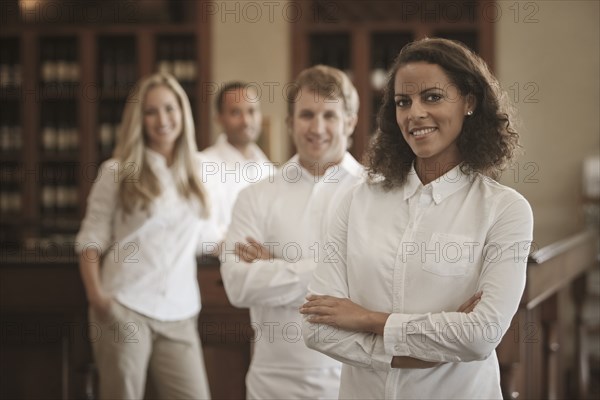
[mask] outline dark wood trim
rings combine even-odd
[[[351,31],[359,27],[367,28],[372,32],[406,32],[408,33],[417,31],[425,26],[435,26],[435,28],[450,31],[462,31],[472,29],[474,25],[472,22],[456,21],[458,22],[440,21],[436,23],[415,21],[405,22],[398,22],[388,21],[354,23],[346,22],[339,22],[335,23],[305,26],[305,33],[339,33]]]
[[[119,35],[134,34],[140,31],[148,31],[153,33],[194,34],[197,32],[197,24],[140,24],[106,25],[94,26],[86,25],[82,26],[72,25],[61,25],[51,26],[29,25],[25,24],[20,26],[12,26],[4,27],[0,36],[19,36],[26,32],[31,32],[37,35],[46,37],[59,36],[77,36],[89,31],[98,35]]]
[[[137,60],[138,80],[149,75],[155,71],[156,64],[155,59],[155,42],[154,31],[147,29],[140,29],[136,31]]]
[[[373,94],[370,88],[370,80],[367,78],[370,76],[369,65],[364,60],[365,57],[370,58],[371,52],[371,47],[369,31],[365,28],[357,27],[352,31],[351,38],[351,63],[354,74],[354,83],[358,92],[363,94],[360,100],[360,106],[358,114],[358,120],[356,128],[352,138],[352,142],[351,152],[359,161],[367,147],[369,139],[371,136],[371,114],[378,111],[373,110]]]
[[[97,79],[97,52],[97,40],[91,32],[86,32],[80,36],[79,51],[79,58],[81,78],[81,82],[89,83],[90,90],[95,87],[98,91],[90,94],[83,99],[79,104],[81,108],[79,125],[80,129],[79,141],[80,157],[79,162],[83,169],[96,160],[97,142],[98,113],[100,89]],[[81,219],[85,214],[87,199],[92,186],[94,177],[88,177],[83,174],[79,174],[79,215]]]
[[[40,104],[37,98],[40,94],[38,69],[39,63],[39,55],[38,36],[32,32],[25,32],[20,36],[21,44],[20,48],[21,54],[23,79],[22,80],[22,116],[23,154],[28,156],[22,157],[24,175],[22,180],[23,190],[23,215],[36,220],[40,214],[39,205],[39,158]],[[29,232],[28,236],[35,232]]]
[[[196,93],[196,103],[198,119],[196,123],[196,138],[199,149],[204,149],[212,144],[211,125],[211,106],[212,96],[208,96],[207,90],[209,84],[213,82],[212,71],[212,18],[216,18],[216,16],[207,17],[201,4],[197,4],[196,9],[197,15],[195,29],[197,40],[196,56],[197,64]]]
[[[496,24],[486,19],[483,15],[479,15],[478,21],[479,43],[479,53],[486,62],[492,72],[495,72],[495,34]],[[483,8],[491,6],[496,1],[492,0],[481,0],[481,5]]]

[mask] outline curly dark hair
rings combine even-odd
[[[475,99],[474,114],[465,119],[457,144],[462,160],[461,168],[465,173],[478,172],[495,180],[508,165],[518,147],[518,134],[511,125],[513,111],[507,97],[483,60],[464,45],[455,41],[437,38],[426,38],[408,44],[400,51],[390,71],[384,92],[383,101],[378,114],[378,130],[365,154],[365,158],[370,182],[379,182],[383,179],[383,188],[388,189],[402,185],[406,180],[416,156],[405,140],[396,121],[396,106],[394,96],[394,83],[397,70],[410,62],[426,62],[440,66],[454,85],[459,89],[462,96],[472,95]]]

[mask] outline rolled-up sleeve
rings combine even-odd
[[[117,175],[118,169],[118,160],[110,159],[101,164],[97,176],[87,200],[87,204],[86,213],[75,241],[75,250],[78,253],[88,248],[94,247],[98,249],[101,254],[109,249],[111,245],[115,211],[117,207],[118,185]]]

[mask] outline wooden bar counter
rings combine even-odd
[[[3,252],[0,257],[0,398],[95,399],[96,380],[89,343],[94,337],[87,324],[87,305],[75,255],[55,256],[38,252]],[[585,272],[598,264],[598,238],[590,233],[582,233],[532,253],[528,266],[527,286],[518,312],[497,351],[502,374],[502,386],[505,398],[526,399],[577,397],[585,398],[588,379],[581,310],[584,297]],[[198,324],[213,399],[245,399],[244,377],[249,364],[252,333],[247,310],[233,308],[227,300],[216,259],[199,260],[198,275],[203,305]],[[573,316],[561,315],[560,301],[570,302],[574,306],[576,335],[566,337],[563,324]],[[567,370],[563,364],[561,348],[567,342],[575,343],[577,363],[574,371]],[[575,385],[566,385],[566,376],[577,377]]]
[[[598,237],[590,232],[584,232],[533,252],[529,258],[526,288],[517,314],[513,319],[511,327],[497,349],[502,375],[501,383],[504,399],[548,399],[571,398],[585,399],[587,395],[588,376],[587,359],[582,311],[586,287],[585,280],[587,271],[598,266]],[[563,347],[568,342],[575,343],[575,369],[570,371],[565,368]],[[569,302],[575,311],[575,315],[563,315],[561,305]],[[570,335],[565,331],[571,320],[575,325],[575,335]]]

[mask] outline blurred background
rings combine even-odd
[[[351,152],[360,160],[376,127],[375,119],[387,70],[404,44],[423,37],[444,37],[459,40],[483,56],[518,110],[522,154],[500,181],[520,191],[531,203],[535,218],[534,251],[576,236],[585,229],[598,230],[600,189],[600,1],[494,1],[482,0],[432,1],[278,0],[274,1],[134,0],[81,1],[69,0],[0,0],[0,235],[2,337],[0,381],[2,397],[94,398],[94,372],[84,334],[85,304],[72,247],[99,164],[110,156],[126,98],[140,77],[156,71],[170,71],[182,84],[192,101],[199,149],[210,146],[220,131],[214,121],[214,96],[224,82],[243,79],[256,87],[265,119],[259,144],[273,161],[282,163],[294,153],[286,127],[286,92],[300,70],[318,63],[335,66],[348,73],[359,91],[361,106]],[[586,265],[570,275],[565,263],[540,281],[544,300],[551,299],[556,330],[539,330],[536,367],[514,367],[522,359],[508,357],[504,370],[513,382],[507,396],[584,397],[596,392],[600,358],[598,334],[600,282],[597,265]],[[205,360],[222,360],[223,365],[209,371],[213,393],[227,398],[243,394],[243,380],[221,389],[222,372],[237,371],[242,375],[249,358],[248,340],[219,338],[208,351]],[[247,320],[230,309],[225,299],[218,297],[211,324],[226,320],[243,324]],[[532,368],[541,380],[538,389],[521,374]],[[571,241],[554,254],[583,254]],[[554,374],[562,378],[557,387],[547,383]],[[526,314],[542,303],[525,303]],[[207,282],[220,279],[211,269]],[[80,330],[63,332],[70,322]],[[576,300],[573,291],[586,294],[583,299]],[[213,303],[203,291],[204,305]],[[51,279],[60,282],[52,291]]]

